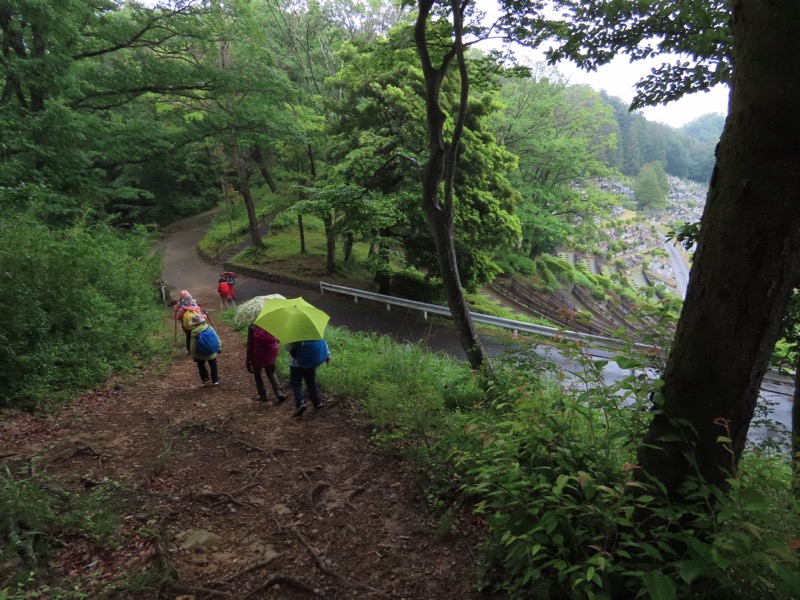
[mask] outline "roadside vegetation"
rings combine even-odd
[[[604,383],[600,371],[605,361],[587,355],[575,344],[560,347],[586,368],[577,378],[569,377],[532,351],[516,351],[497,361],[497,370],[481,385],[464,362],[377,335],[354,333],[332,327],[326,336],[336,351],[336,360],[319,374],[322,387],[340,401],[352,402],[382,452],[410,465],[441,535],[453,534],[463,514],[479,520],[485,536],[478,559],[480,577],[475,585],[513,599],[539,598],[713,598],[791,599],[800,594],[800,521],[788,481],[791,475],[782,450],[767,443],[747,455],[730,495],[718,498],[716,489],[698,483],[694,491],[699,501],[694,509],[659,503],[652,491],[657,482],[644,483],[636,479],[635,452],[652,419],[649,396],[656,385],[647,374],[653,360],[626,352],[613,359],[632,374],[612,386]],[[45,585],[47,553],[80,529],[102,546],[114,547],[124,535],[152,539],[146,519],[124,522],[124,504],[132,492],[109,480],[81,491],[65,491],[33,461],[25,470],[0,472],[0,501],[7,509],[2,525],[5,542],[2,554],[6,583],[0,590],[0,598],[83,598],[79,582]],[[105,593],[130,593],[163,580],[164,573],[155,572],[105,584]],[[634,512],[648,509],[655,523],[645,530],[635,523]],[[279,376],[288,376],[281,363]]]
[[[416,348],[334,331],[345,363],[360,364],[359,378],[331,368],[327,385],[361,406],[381,448],[415,465],[445,534],[458,511],[471,511],[487,528],[478,586],[519,598],[798,598],[800,432],[793,432],[793,449],[747,445],[761,382],[782,329],[777,361],[787,368],[797,365],[800,212],[797,207],[796,157],[798,86],[795,77],[800,9],[795,2],[553,2],[562,20],[552,22],[539,3],[500,3],[502,14],[491,28],[473,2],[215,2],[171,1],[155,5],[100,1],[6,2],[0,10],[2,132],[0,166],[0,410],[43,410],[159,356],[158,259],[150,251],[158,227],[218,205],[226,207],[200,247],[213,257],[231,255],[235,264],[287,271],[309,280],[331,279],[450,307],[470,368]],[[617,184],[627,177],[640,210],[654,211],[664,204],[667,175],[705,182],[714,175],[700,224],[676,219],[670,225],[687,250],[700,239],[690,292],[669,342],[678,307],[663,283],[648,288],[645,309],[658,314],[648,333],[671,351],[661,379],[649,370],[652,358],[623,353],[615,361],[635,373],[611,388],[600,377],[602,362],[571,349],[587,369],[576,381],[533,356],[514,355],[492,365],[469,317],[469,308],[507,317],[479,294],[501,276],[518,277],[539,292],[580,284],[598,302],[637,295],[618,271],[600,277],[555,257],[559,248],[576,247],[613,262],[627,248],[600,232],[621,200]],[[25,468],[0,472],[5,512],[0,514],[2,552],[0,598],[81,598],[83,589],[39,587],[47,551],[82,526],[104,541],[114,528],[86,494],[59,490],[31,462]],[[556,71],[478,50],[476,37],[489,36],[548,50],[548,59],[568,59],[590,70],[626,53],[633,61],[663,52],[688,59],[662,65],[640,82],[632,105],[565,81]],[[710,114],[678,130],[647,121],[632,109],[674,100],[719,84],[732,84],[730,118]]]
[[[39,220],[34,209],[27,211],[5,211],[0,218],[0,262],[2,266],[0,292],[0,310],[6,316],[0,332],[0,408],[19,407],[46,409],[102,381],[113,373],[130,372],[139,364],[138,358],[145,357],[149,360],[163,352],[163,346],[154,335],[160,326],[159,289],[154,283],[160,275],[160,258],[152,255],[153,237],[142,226],[129,233],[120,233],[110,223],[86,219],[54,231]]]

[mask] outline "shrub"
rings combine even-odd
[[[411,269],[394,272],[390,278],[390,283],[392,294],[396,296],[422,302],[442,304],[446,302],[441,281],[437,279],[433,279],[426,276],[421,272]]]
[[[0,406],[14,404],[37,405],[94,385],[114,371],[132,365],[131,355],[150,352],[152,333],[162,325],[162,315],[154,282],[160,271],[158,258],[151,256],[151,238],[141,228],[124,235],[103,223],[79,223],[66,229],[50,229],[27,213],[6,213],[0,220],[0,262],[3,266],[0,289],[0,311],[7,316],[0,335]]]

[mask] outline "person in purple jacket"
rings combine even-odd
[[[262,375],[262,370],[266,375],[277,399],[276,403],[284,402],[286,398],[282,387],[275,374],[275,365],[279,350],[280,344],[278,340],[264,329],[255,325],[250,325],[247,336],[246,365],[247,370],[254,375],[257,390],[258,394],[252,398],[256,401],[266,402],[267,398],[266,390]]]

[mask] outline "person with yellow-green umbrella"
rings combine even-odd
[[[276,337],[290,354],[290,382],[295,398],[295,416],[300,418],[306,409],[303,392],[303,381],[305,381],[309,396],[315,408],[321,408],[324,402],[318,388],[316,380],[316,370],[321,363],[331,361],[331,354],[322,336],[329,320],[328,315],[310,304],[299,296],[293,299],[274,299],[266,300],[254,324],[269,332]]]
[[[323,363],[329,364],[332,360],[330,351],[324,339],[318,340],[308,340],[292,342],[284,346],[290,355],[289,367],[290,371],[290,383],[295,399],[295,417],[300,417],[306,411],[303,389],[303,382],[305,381],[309,396],[315,409],[323,408],[324,402],[319,390],[316,377],[317,368]]]

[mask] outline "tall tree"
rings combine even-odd
[[[503,116],[496,125],[498,139],[519,158],[519,165],[511,181],[520,191],[522,199],[518,214],[522,222],[523,249],[532,259],[541,253],[552,252],[575,232],[576,225],[586,229],[593,228],[596,216],[608,214],[612,201],[610,196],[595,185],[596,179],[609,175],[611,171],[601,159],[615,146],[614,123],[610,109],[598,94],[583,86],[568,86],[556,73],[539,72],[530,77],[504,80],[502,88],[502,96],[506,105]]]
[[[62,221],[65,214],[77,214],[79,203],[99,207],[110,197],[131,195],[129,190],[120,190],[113,183],[122,165],[137,161],[162,143],[157,136],[127,128],[128,122],[116,114],[120,108],[136,100],[158,94],[177,96],[194,95],[214,85],[208,73],[184,60],[188,42],[206,35],[204,18],[210,10],[199,3],[185,2],[170,8],[152,8],[103,0],[50,2],[42,1],[0,3],[0,33],[2,52],[0,59],[0,107],[3,116],[2,141],[4,151],[0,161],[0,194],[6,203],[25,204],[46,192],[50,197],[44,209]],[[128,144],[127,153],[121,148],[133,133],[139,143]]]
[[[434,0],[419,0],[415,32],[415,41],[422,67],[425,88],[428,149],[422,176],[422,203],[439,257],[440,271],[449,306],[470,365],[476,370],[488,363],[487,355],[475,329],[462,287],[458,268],[453,234],[455,194],[454,189],[461,143],[467,113],[469,93],[469,77],[466,66],[464,34],[464,16],[469,3],[452,0],[449,6],[449,15],[437,14],[434,10],[437,4]],[[441,104],[441,94],[443,83],[453,61],[456,62],[460,87],[460,99],[452,117],[451,133],[445,137],[445,125],[448,116]]]
[[[796,141],[800,135],[800,82],[793,74],[800,52],[800,4],[755,0],[732,0],[729,4],[692,1],[649,4],[653,10],[636,19],[635,37],[615,36],[615,43],[587,44],[586,28],[572,40],[573,50],[581,36],[595,57],[603,57],[658,33],[665,37],[665,29],[684,25],[689,33],[685,50],[694,56],[703,82],[722,81],[732,72],[729,113],[719,145],[686,299],[663,378],[657,412],[638,457],[643,469],[663,483],[668,496],[686,499],[686,483],[697,475],[725,490],[741,456],[760,387],[790,294],[800,279],[800,163]],[[662,101],[705,85],[696,81],[667,78],[661,89],[650,96],[650,101]],[[689,74],[691,65],[684,65],[679,73]],[[664,22],[664,10],[676,18]],[[580,20],[591,30],[591,20]],[[635,15],[641,6],[630,6]],[[591,3],[599,11],[602,3]],[[614,18],[608,10],[603,17]],[[729,15],[730,31],[725,26]]]
[[[641,465],[679,495],[682,483],[696,473],[722,487],[727,487],[727,477],[734,473],[742,452],[764,374],[776,340],[791,291],[800,281],[800,162],[796,142],[800,133],[800,116],[794,108],[800,100],[800,82],[790,75],[800,55],[800,41],[795,31],[800,23],[800,6],[790,3],[741,0],[732,3],[733,71],[730,111],[717,152],[717,161],[701,226],[701,237],[693,265],[686,300],[664,376],[662,411],[656,416],[640,453]],[[730,445],[718,442],[720,435],[730,438]],[[689,459],[689,452],[697,462],[696,468]]]

